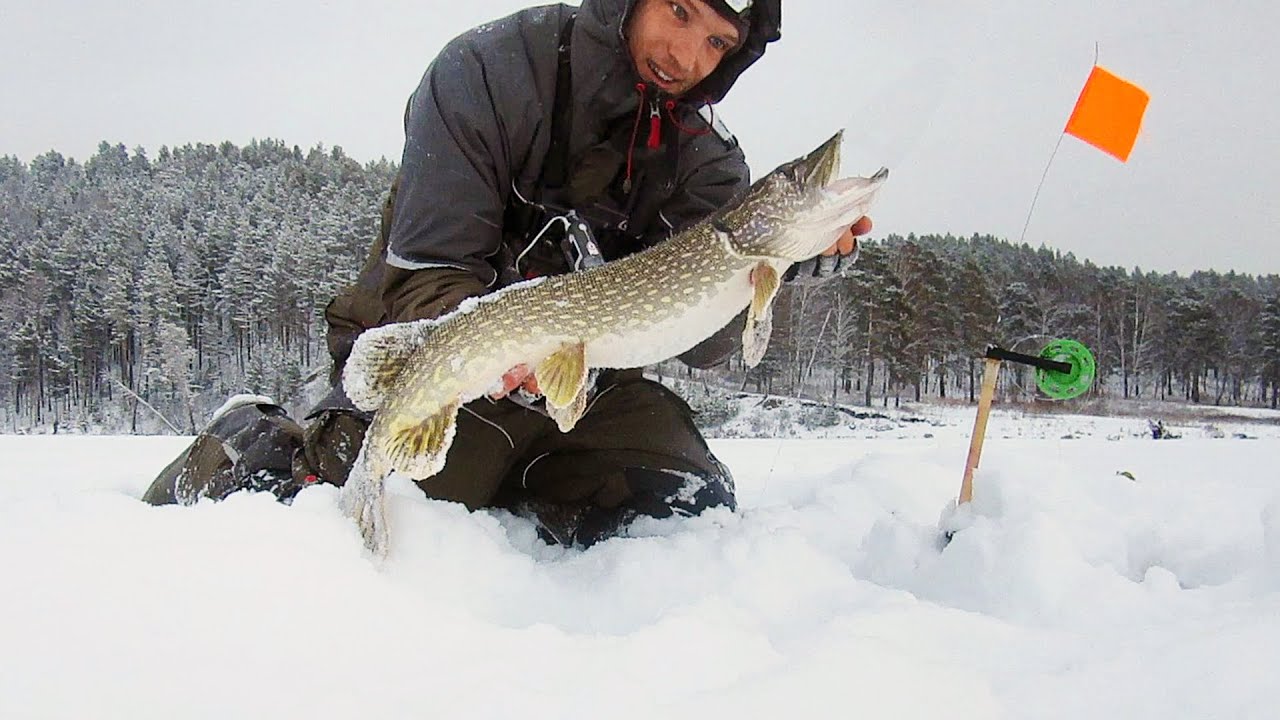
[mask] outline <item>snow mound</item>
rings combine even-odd
[[[967,445],[963,414],[933,417],[935,436],[897,439],[893,428],[874,439],[717,440],[712,447],[736,474],[741,508],[686,520],[650,520],[585,552],[544,546],[527,520],[425,499],[408,481],[390,481],[391,553],[381,566],[369,560],[332,487],[308,487],[290,507],[249,493],[185,508],[147,506],[134,499],[184,442],[170,438],[0,437],[0,563],[7,571],[0,593],[0,716],[7,717],[634,717],[1114,717],[1137,718],[1268,717],[1280,698],[1272,678],[1280,629],[1280,494],[1271,471],[1280,441],[1060,439],[1076,420],[1060,418],[1047,439],[993,435],[987,443],[972,505],[950,511]],[[957,532],[945,543],[939,517]]]

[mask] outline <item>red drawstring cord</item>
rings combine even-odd
[[[632,134],[628,147],[625,182],[626,187],[629,188],[633,170],[634,151],[642,114],[644,110],[647,90],[647,85],[642,82],[635,85],[639,98]],[[666,100],[665,105],[668,116],[675,127],[686,134],[695,135],[707,135],[713,131],[714,115],[714,106],[708,100],[707,104],[710,109],[711,117],[707,127],[703,129],[695,129],[685,126],[677,119],[674,111],[677,105],[674,100]],[[651,106],[649,134],[646,142],[648,149],[658,149],[661,144],[661,114],[656,103]]]
[[[708,127],[700,130],[690,128],[680,123],[676,117],[674,111],[677,103],[673,100],[669,100],[665,103],[668,114],[673,124],[681,131],[687,134],[699,136],[711,133],[713,129],[714,117],[714,106],[708,102],[707,105],[710,109],[711,119],[708,123]]]

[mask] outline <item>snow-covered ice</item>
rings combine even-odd
[[[310,487],[289,507],[248,493],[188,508],[147,506],[136,499],[156,472],[186,444],[186,438],[27,436],[0,439],[0,718],[449,718],[857,717],[880,718],[1274,718],[1280,710],[1280,414],[1260,412],[1253,423],[1178,426],[1181,439],[1153,441],[1144,420],[999,412],[992,418],[972,507],[946,512],[959,484],[973,408],[913,408],[921,423],[889,418],[861,420],[840,438],[716,439],[714,449],[736,474],[741,509],[682,521],[646,521],[632,535],[582,552],[545,547],[525,520],[426,500],[410,484],[391,482],[392,548],[382,567],[365,557],[355,526],[338,512],[336,488]],[[943,518],[959,532],[944,547],[938,525]]]

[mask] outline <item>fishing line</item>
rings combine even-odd
[[[776,449],[756,504],[757,508],[763,506],[769,483],[776,466],[778,460],[780,456],[781,450],[786,440],[785,438],[779,438],[777,447]]]
[[[884,166],[894,171],[906,164],[919,148],[954,81],[954,73],[939,57],[913,61],[909,67],[896,73],[890,71],[881,76],[884,80],[877,90],[870,93],[843,125],[846,129],[841,156],[841,176],[866,175],[877,167]]]
[[[851,62],[865,64],[868,72],[855,76],[860,82],[848,92],[858,98],[853,111],[847,117],[841,176],[862,175],[882,165],[894,172],[907,165],[931,136],[935,125],[945,121],[943,106],[964,100],[981,68],[978,63],[988,51],[994,3],[990,0],[966,0],[945,4],[924,0],[885,0],[858,5],[857,29],[862,38],[855,46],[846,50]]]

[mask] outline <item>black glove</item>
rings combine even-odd
[[[818,256],[794,265],[784,274],[784,281],[791,282],[802,285],[814,285],[824,283],[834,278],[845,276],[852,268],[858,256],[858,249],[856,245],[854,249],[849,255],[834,254],[830,256]]]

